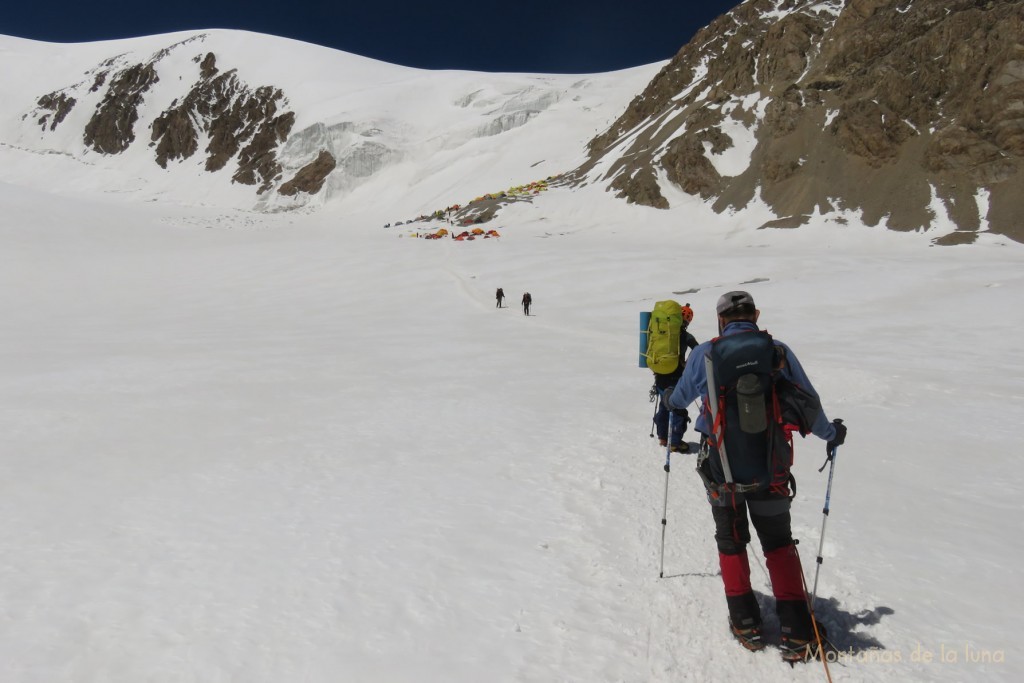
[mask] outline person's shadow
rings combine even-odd
[[[835,597],[827,600],[818,599],[814,615],[824,623],[836,625],[835,637],[829,636],[830,641],[840,650],[855,654],[861,651],[875,649],[887,649],[880,641],[862,630],[854,630],[859,626],[873,626],[879,624],[883,617],[895,614],[892,608],[880,605],[872,609],[865,609],[854,613],[843,609]]]
[[[828,639],[840,652],[853,655],[863,651],[885,649],[885,645],[868,633],[856,628],[864,626],[874,626],[881,622],[883,617],[895,614],[892,608],[881,606],[856,612],[851,612],[844,609],[836,598],[823,599],[819,597],[815,605],[815,616],[819,624],[825,627]],[[780,628],[775,612],[775,597],[755,592],[760,602],[765,629],[777,633]]]

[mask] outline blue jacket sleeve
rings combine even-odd
[[[782,372],[785,377],[816,397],[820,399],[810,380],[796,356],[788,346],[780,342],[776,343],[784,349],[786,356],[786,364]],[[812,427],[812,433],[826,441],[832,440],[835,436],[835,428],[822,408]]]
[[[706,374],[704,361],[711,344],[707,342],[696,346],[691,353],[685,367],[683,375],[677,383],[668,403],[669,409],[684,409],[697,399],[706,393]]]

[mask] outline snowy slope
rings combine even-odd
[[[578,75],[492,74],[452,71],[432,72],[383,63],[335,50],[281,38],[238,31],[209,30],[88,44],[56,45],[0,36],[0,81],[11,96],[0,102],[0,153],[20,153],[44,158],[20,159],[12,165],[29,168],[34,183],[51,186],[54,157],[77,162],[75,190],[126,195],[133,201],[155,201],[274,210],[342,202],[359,189],[355,205],[364,205],[367,193],[405,212],[433,209],[570,170],[581,160],[586,141],[611,122],[662,64],[654,64],[608,74]],[[238,69],[237,76],[252,87],[280,87],[297,120],[279,156],[287,179],[327,148],[339,162],[321,193],[290,198],[271,191],[258,197],[254,187],[231,183],[231,165],[212,174],[203,170],[203,154],[170,163],[166,171],[158,166],[149,139],[153,119],[183,95],[198,76],[197,58],[213,53],[221,70]],[[99,70],[152,62],[160,80],[147,92],[134,127],[136,141],[122,154],[102,155],[86,147],[81,135],[105,91],[92,85]],[[40,96],[64,89],[78,100],[68,117],[51,131],[41,129],[32,113]],[[24,183],[24,172],[0,177]]]
[[[839,455],[819,590],[819,613],[845,655],[831,670],[835,681],[1017,681],[1024,673],[1011,639],[1023,584],[1016,533],[1024,486],[1016,460],[1024,403],[1017,331],[1024,329],[1022,248],[992,235],[969,247],[930,249],[928,237],[817,218],[803,231],[759,230],[681,195],[672,214],[625,205],[594,187],[554,190],[503,211],[501,240],[417,240],[380,222],[436,196],[464,199],[471,184],[429,185],[413,165],[392,170],[398,196],[358,190],[312,214],[238,211],[233,191],[217,187],[193,204],[153,192],[157,177],[140,170],[140,189],[115,193],[117,170],[37,149],[0,147],[0,305],[7,331],[0,339],[0,680],[16,682],[439,682],[823,680],[820,664],[790,669],[771,651],[752,655],[730,641],[708,510],[688,456],[675,456],[669,480],[665,579],[658,578],[665,456],[650,440],[649,372],[636,368],[637,314],[668,296],[693,305],[698,339],[714,336],[713,303],[724,290],[747,287],[760,303],[763,326],[795,348],[832,416],[846,419],[851,435]],[[812,438],[797,445],[795,527],[810,577],[821,524],[824,444]],[[512,168],[500,160],[547,157],[548,147],[511,148],[464,144],[463,170],[493,183]],[[754,585],[768,614],[772,598],[755,548]],[[533,316],[524,316],[514,304],[527,289],[534,296]],[[494,288],[503,287],[514,305],[495,310]],[[464,83],[465,74],[425,74],[424,78]],[[31,47],[5,39],[3,56]],[[423,162],[445,169],[443,149]]]

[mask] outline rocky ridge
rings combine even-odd
[[[194,78],[186,90],[152,120],[148,137],[155,163],[165,169],[170,162],[190,159],[203,148],[205,171],[216,172],[233,163],[232,182],[255,186],[260,194],[278,185],[286,190],[281,194],[292,195],[301,192],[316,193],[322,184],[324,169],[329,165],[333,169],[333,156],[324,148],[307,167],[300,168],[291,180],[284,182],[278,153],[291,131],[296,117],[281,89],[270,86],[252,87],[240,78],[235,68],[221,72],[214,52],[198,53],[191,61],[195,64]],[[198,35],[159,51],[146,61],[133,63],[120,56],[105,60],[89,72],[85,81],[41,96],[27,118],[33,118],[44,132],[52,132],[62,125],[76,106],[100,95],[94,111],[83,128],[83,142],[88,149],[106,155],[123,154],[136,140],[136,128],[148,95],[160,79],[160,63],[173,52],[203,42],[205,35]]]
[[[1017,218],[1024,206],[1024,0],[748,0],[698,33],[665,67],[606,131],[589,143],[589,159],[574,173],[577,183],[602,182],[631,202],[662,208],[670,206],[662,190],[669,184],[709,201],[718,212],[742,210],[757,198],[779,217],[772,225],[800,225],[813,213],[857,211],[866,223],[901,230],[926,230],[936,218],[947,216],[958,228],[941,243],[969,243],[983,229],[1024,241],[1024,227]]]

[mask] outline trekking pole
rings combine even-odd
[[[811,597],[811,605],[813,606],[816,596],[820,569],[823,562],[823,548],[826,526],[830,509],[830,500],[834,469],[835,459],[838,446],[835,446],[828,454],[827,460],[829,465],[829,473],[825,501],[823,509],[823,520],[819,545],[816,561],[816,568]]]
[[[661,521],[662,527],[661,540],[660,567],[659,578],[664,578],[664,556],[665,540],[667,521],[667,508],[669,477],[671,452],[670,438],[666,440],[666,458],[664,466],[665,476],[663,515]],[[672,424],[673,420],[673,414],[669,410],[669,435],[671,435]]]
[[[822,663],[828,683],[833,683],[828,664],[828,654],[825,649],[826,643],[835,649],[823,635],[823,630],[819,626],[813,606],[813,597],[808,602],[808,609],[810,616],[815,640],[817,644],[818,652],[818,657]],[[799,553],[795,544],[792,549],[796,553],[800,569],[800,573],[801,583],[805,599],[808,599],[807,592],[807,584],[805,575],[802,565],[799,561]],[[819,561],[820,559],[820,549],[819,551]]]

